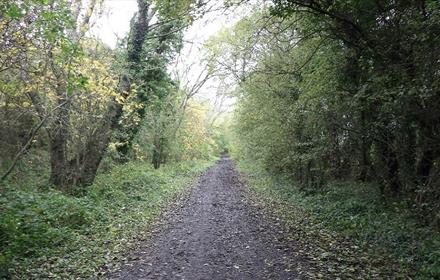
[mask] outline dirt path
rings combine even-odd
[[[248,201],[245,187],[240,182],[231,160],[225,157],[203,174],[184,203],[168,215],[164,224],[150,242],[139,249],[131,259],[136,259],[125,264],[111,279],[207,279],[211,280],[238,279],[305,279],[297,271],[305,270],[305,261],[295,257],[295,244],[285,241],[283,229],[274,222],[265,218],[257,207],[252,206]]]

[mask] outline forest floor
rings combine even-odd
[[[311,271],[315,270],[309,262],[298,253],[302,251],[296,242],[288,239],[286,230],[280,222],[265,215],[263,207],[252,199],[247,188],[242,184],[231,160],[224,156],[216,165],[210,168],[202,175],[186,197],[159,219],[152,238],[139,246],[119,269],[111,274],[110,279],[306,279]]]

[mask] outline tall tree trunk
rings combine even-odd
[[[73,184],[78,185],[89,185],[93,183],[100,164],[111,138],[112,132],[115,130],[122,115],[123,105],[113,100],[109,106],[102,123],[100,127],[88,140],[83,150],[70,161],[67,158],[66,146],[68,133],[67,128],[64,124],[64,119],[68,120],[69,114],[67,110],[54,131],[50,134],[53,134],[51,144],[51,165],[52,169],[51,182],[60,187],[65,187]],[[139,0],[139,11],[132,25],[132,32],[133,39],[129,42],[128,51],[128,60],[131,68],[140,62],[140,50],[145,40],[148,27],[149,15],[148,13],[150,4],[144,0]],[[127,75],[121,75],[119,86],[119,92],[122,97],[127,98],[130,90],[130,81]]]
[[[390,135],[387,135],[384,142],[379,144],[380,149],[382,154],[382,157],[385,162],[385,180],[384,184],[386,185],[388,191],[393,195],[398,195],[400,192],[399,168],[399,165],[396,153],[393,148],[394,137]]]
[[[154,144],[154,148],[153,153],[152,163],[155,169],[161,168],[160,167],[164,159],[163,157],[164,145],[164,136],[163,138],[160,134],[156,139]]]
[[[53,131],[50,136],[50,162],[51,166],[50,183],[57,186],[62,186],[66,184],[69,176],[68,173],[69,167],[67,163],[66,154],[67,154],[66,147],[66,129],[58,126],[58,130]]]
[[[128,69],[132,80],[141,70],[141,62],[143,50],[143,46],[145,42],[147,34],[149,31],[149,24],[155,12],[153,9],[150,9],[150,3],[146,0],[138,0],[138,4],[139,10],[135,20],[132,23],[127,54]],[[119,127],[118,129],[122,133],[118,137],[119,144],[116,149],[119,155],[119,161],[124,162],[128,161],[128,155],[131,149],[133,140],[137,131],[132,131],[132,128],[126,129]]]
[[[361,124],[360,122],[361,129],[361,133],[360,137],[361,145],[360,144],[361,151],[360,172],[359,177],[358,179],[364,182],[367,180],[368,172],[370,168],[370,162],[368,153],[370,148],[370,144],[368,143],[367,136],[368,135],[366,127],[366,115],[364,110],[362,110],[361,113]]]
[[[97,171],[111,140],[112,133],[117,127],[118,123],[123,111],[123,105],[115,100],[110,104],[102,124],[88,140],[82,155],[79,155],[80,159],[80,171],[76,178],[76,183],[79,185],[88,185],[92,184],[96,176]],[[122,76],[119,85],[119,92],[125,99],[130,92],[130,82],[127,76]]]
[[[54,117],[54,121],[48,131],[50,144],[50,156],[51,172],[49,181],[52,184],[63,188],[68,186],[71,178],[70,173],[70,167],[67,156],[67,146],[69,134],[70,116],[70,106],[68,98],[66,94],[65,86],[63,86],[63,82],[59,82],[57,91],[58,99],[58,107],[65,103],[64,107],[60,109]]]
[[[435,160],[438,156],[438,148],[435,147],[439,144],[433,140],[435,135],[435,125],[430,123],[429,125],[426,121],[423,121],[420,126],[420,131],[419,135],[422,149],[420,158],[417,165],[416,174],[418,181],[418,183],[423,185],[427,183],[429,179],[432,168]]]
[[[140,61],[140,56],[145,53],[143,50],[143,44],[138,45],[139,35],[145,36],[145,34],[149,32],[149,23],[152,18],[152,14],[154,14],[154,10],[152,8],[149,12],[149,5],[144,5],[143,12],[147,17],[145,21],[141,22],[139,26],[134,31],[132,42],[133,47],[129,50],[128,57],[131,72],[134,77],[140,73],[149,71],[149,72],[157,70],[150,70],[142,69],[143,65]],[[120,145],[118,145],[117,149],[119,156],[121,162],[128,161],[128,156],[131,150],[132,150],[133,142],[140,129],[140,123],[122,130],[122,134],[119,138]],[[154,51],[157,56],[161,56],[166,51],[167,45],[165,43],[169,38],[172,33],[172,25],[166,23],[162,29],[161,27],[158,46]],[[138,91],[138,101],[145,104],[150,97],[145,94],[150,91],[148,90],[148,84],[146,87]],[[139,118],[143,120],[145,116],[145,106],[142,106],[140,109],[136,110]]]
[[[114,100],[109,106],[105,116],[103,119],[103,123],[97,131],[90,138],[87,143],[82,155],[77,155],[80,159],[79,173],[76,179],[76,183],[80,185],[88,185],[92,184],[96,176],[97,171],[111,139],[112,132],[116,129],[123,112],[123,105]],[[131,27],[131,39],[128,46],[128,63],[131,71],[135,69],[140,62],[141,58],[142,47],[145,41],[148,32],[149,22],[152,17],[150,9],[150,2],[143,0],[138,0],[139,11],[134,20]],[[126,99],[130,92],[130,78],[126,75],[122,75],[120,79],[119,90],[120,95]]]

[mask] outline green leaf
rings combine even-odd
[[[18,19],[22,17],[23,15],[22,10],[18,5],[13,3],[13,5],[12,3],[6,13],[9,16],[14,19]]]

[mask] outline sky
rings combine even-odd
[[[126,35],[129,30],[130,21],[137,10],[137,5],[136,0],[105,0],[104,3],[105,6],[103,15],[96,21],[92,30],[92,34],[100,39],[109,46],[114,47],[118,37],[122,37]],[[230,27],[236,22],[238,18],[236,14],[230,13],[227,15],[214,11],[209,13],[199,20],[194,23],[186,32],[186,40],[197,40],[197,43],[201,43],[219,31],[223,27]]]
[[[223,10],[219,11],[216,10],[207,14],[202,18],[193,23],[185,32],[184,39],[185,44],[177,62],[170,66],[170,72],[174,75],[182,78],[191,85],[197,83],[197,79],[205,66],[201,60],[203,56],[203,45],[210,37],[214,35],[222,29],[233,26],[243,15],[243,11],[231,11],[225,14]],[[115,47],[117,42],[118,37],[123,38],[128,33],[131,19],[137,10],[137,4],[136,0],[104,0],[104,6],[103,13],[94,23],[89,35],[91,35],[98,38],[110,47]],[[212,79],[203,86],[196,97],[198,100],[207,102],[214,104],[219,94],[220,85],[216,79]],[[227,111],[231,111],[235,100],[230,98],[226,98],[223,106],[230,107]],[[215,5],[221,6],[221,0],[214,0]],[[181,74],[186,72],[190,69],[189,73],[185,75]]]
[[[95,22],[91,32],[95,36],[96,36],[109,46],[113,48],[116,44],[118,37],[123,38],[129,29],[130,21],[134,14],[137,10],[137,5],[136,0],[104,0],[104,12],[102,16],[97,20]]]

